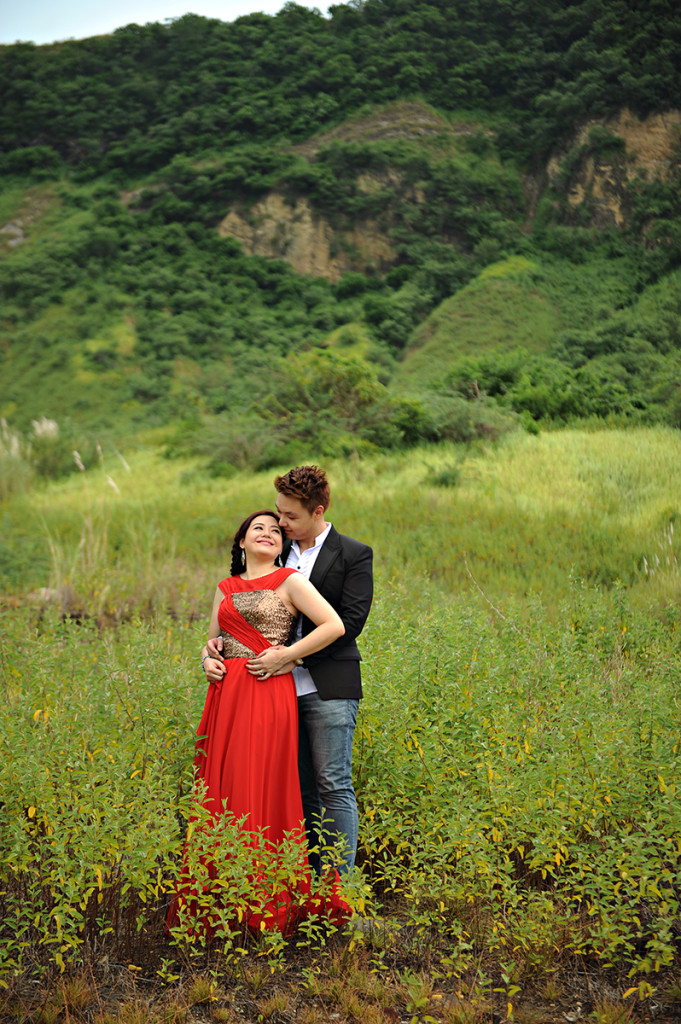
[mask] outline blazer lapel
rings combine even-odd
[[[292,541],[285,538],[284,541],[282,551],[282,563],[285,567],[292,545]]]
[[[317,557],[310,576],[310,582],[315,586],[319,587],[330,567],[339,555],[341,548],[339,536],[333,525],[328,536],[322,545],[321,549]]]

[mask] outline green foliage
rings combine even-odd
[[[591,225],[588,200],[574,210],[567,200],[567,182],[587,158],[622,165],[623,140],[594,123],[585,142],[562,159],[563,190],[535,194],[548,151],[561,151],[578,121],[611,114],[626,102],[637,113],[665,110],[678,80],[678,15],[659,5],[652,16],[609,0],[593,16],[581,5],[537,12],[531,3],[462,5],[450,0],[430,6],[373,2],[358,7],[337,5],[328,17],[288,4],[274,18],[256,14],[229,24],[188,15],[165,25],[129,26],[109,36],[41,48],[19,43],[0,52],[3,199],[0,204],[1,369],[0,415],[24,434],[42,416],[87,428],[96,439],[113,430],[122,435],[180,419],[204,449],[214,429],[227,446],[214,465],[243,465],[243,453],[257,448],[258,401],[270,398],[278,362],[362,332],[356,373],[389,389],[362,414],[341,415],[332,400],[321,426],[321,452],[352,452],[372,445],[391,451],[419,440],[475,436],[482,408],[454,412],[452,400],[485,394],[530,424],[597,416],[627,421],[680,423],[678,344],[673,301],[636,313],[647,289],[674,289],[681,250],[679,188],[672,169],[667,180],[631,181],[626,185],[627,228],[605,232]],[[336,284],[296,274],[285,262],[246,256],[234,238],[220,238],[220,226],[230,210],[249,220],[254,204],[273,191],[294,207],[303,202],[347,272]],[[284,458],[310,425],[309,395],[285,385],[288,408],[252,466]],[[422,393],[440,392],[458,426],[445,428],[420,405]],[[286,419],[294,434],[289,445],[276,435]],[[324,399],[330,384],[312,387]]]
[[[619,422],[663,422],[678,426],[679,394],[674,382],[679,375],[678,312],[678,271],[668,276],[630,303],[626,290],[634,285],[636,268],[630,259],[590,261],[581,267],[560,260],[531,261],[518,257],[486,268],[473,283],[445,302],[415,331],[394,381],[404,391],[420,380],[434,389],[475,400],[482,394],[536,421],[563,423],[578,419],[615,417]]]
[[[468,354],[495,351],[502,353],[507,347],[521,345],[535,351],[546,349],[560,322],[553,295],[543,293],[540,283],[543,271],[533,262],[511,261],[508,265],[501,263],[495,274],[490,267],[477,279],[438,306],[413,333],[408,348],[396,374],[396,383],[403,391],[417,383],[428,384],[442,380],[447,367]]]
[[[405,396],[394,395],[381,383],[373,366],[362,357],[338,347],[305,352],[274,363],[268,371],[262,371],[251,403],[217,416],[205,416],[181,422],[166,450],[167,456],[201,455],[212,472],[231,475],[235,470],[260,469],[296,459],[296,452],[306,448],[332,458],[412,447],[422,442],[445,440],[467,442],[482,436],[492,440],[518,427],[515,418],[481,402],[475,407],[458,396],[427,393]]]
[[[507,605],[497,616],[476,599],[442,611],[418,609],[398,585],[382,600],[371,617],[369,670],[373,699],[364,704],[357,745],[357,782],[363,805],[361,833],[365,870],[378,890],[402,895],[414,924],[438,921],[441,927],[457,926],[462,937],[458,969],[463,971],[481,945],[524,973],[551,964],[569,952],[596,956],[602,964],[624,961],[636,972],[655,973],[675,959],[671,920],[678,912],[678,852],[673,838],[678,828],[679,750],[665,709],[674,685],[665,665],[676,646],[655,621],[632,613],[624,596],[612,601],[579,585],[551,625],[538,601],[533,603],[530,622],[521,624]],[[391,730],[380,727],[388,717]]]
[[[260,259],[244,257],[234,240],[222,240],[199,224],[153,224],[153,211],[136,219],[119,203],[106,200],[86,215],[79,211],[65,223],[69,230],[53,234],[43,243],[39,261],[27,249],[0,263],[0,284],[7,298],[16,304],[16,324],[4,326],[19,348],[6,363],[3,391],[4,406],[13,408],[16,425],[25,427],[40,415],[59,419],[66,406],[75,420],[107,428],[145,407],[167,421],[174,408],[167,403],[174,379],[182,375],[181,359],[218,363],[243,356],[255,370],[267,352],[274,359],[303,337],[318,340],[342,313],[329,284],[298,277],[285,263],[269,264]],[[247,352],[256,341],[260,350],[256,356]]]
[[[327,20],[318,12],[287,3],[275,17],[254,14],[229,24],[188,14],[167,24],[132,25],[106,36],[44,48],[23,44],[4,47],[0,56],[0,81],[5,99],[0,121],[4,151],[31,149],[36,139],[85,175],[112,167],[143,172],[166,164],[178,150],[193,154],[212,149],[218,135],[226,145],[284,137],[303,138],[361,108],[369,95],[378,104],[417,94],[443,110],[478,107],[509,112],[502,134],[503,147],[528,154],[548,145],[578,118],[602,115],[623,105],[642,113],[664,108],[679,91],[678,13],[666,4],[658,5],[652,17],[644,6],[630,5],[625,10],[614,0],[601,4],[596,14],[582,4],[537,10],[535,3],[461,5],[455,0],[439,0],[434,4],[372,2],[361,6],[335,5]]]
[[[10,175],[19,175],[35,180],[41,180],[58,178],[63,170],[58,154],[49,146],[27,146],[29,147],[17,148],[2,157],[1,172]]]
[[[437,930],[444,970],[459,979],[483,957],[508,988],[556,970],[575,956],[618,966],[651,985],[676,956],[674,923],[678,916],[681,757],[673,715],[679,666],[677,617],[681,552],[674,528],[681,508],[678,431],[658,430],[515,434],[497,447],[445,445],[412,453],[330,461],[335,524],[372,544],[376,555],[377,595],[362,641],[366,687],[355,742],[355,781],[360,803],[360,874],[352,891],[357,907],[399,908],[401,924],[424,942]],[[116,471],[116,490],[107,485],[113,461],[10,500],[5,534],[18,549],[31,534],[49,532],[55,585],[69,579],[82,604],[56,611],[6,603],[0,645],[4,706],[0,727],[3,749],[13,752],[0,763],[1,859],[0,975],[5,983],[56,967],[65,971],[95,958],[135,964],[162,937],[166,913],[192,857],[191,875],[202,879],[172,935],[183,956],[205,953],[206,935],[195,924],[211,912],[218,934],[210,949],[230,962],[251,948],[275,965],[283,946],[250,937],[243,924],[258,908],[249,853],[241,848],[236,822],[194,822],[189,851],[183,848],[193,807],[191,765],[195,728],[206,689],[197,660],[217,574],[221,574],[232,529],[247,511],[271,500],[273,473],[236,473],[228,480],[141,453]],[[420,1005],[425,995],[415,976],[404,976],[405,1001]],[[294,941],[315,945],[321,937],[312,930]],[[205,855],[221,840],[210,876]]]

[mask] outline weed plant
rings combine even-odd
[[[362,846],[365,870],[379,892],[400,894],[413,924],[456,931],[460,941],[457,970],[482,946],[496,953],[518,979],[540,967],[544,970],[569,951],[609,964],[624,960],[636,971],[653,972],[673,962],[678,941],[681,856],[678,790],[681,767],[679,743],[678,642],[653,619],[634,612],[619,589],[611,597],[578,584],[553,622],[535,601],[530,621],[519,628],[514,616],[504,618],[475,600],[442,608],[424,580],[416,582],[423,601],[409,615],[395,590],[381,598],[373,618],[367,671],[372,699],[363,706],[356,762],[358,787],[363,799]]]

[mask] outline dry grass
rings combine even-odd
[[[0,1022],[22,1024],[244,1024],[400,1024],[499,1024],[512,1020],[519,1024],[565,1024],[565,1020],[609,1024],[632,1024],[649,1020],[650,1001],[626,994],[628,983],[625,971],[603,970],[596,962],[565,958],[549,972],[522,979],[510,1000],[492,962],[479,959],[460,972],[452,970],[448,937],[432,929],[419,939],[411,928],[389,929],[389,942],[374,946],[368,933],[354,929],[350,935],[335,935],[322,948],[287,949],[276,971],[252,951],[235,963],[210,947],[192,959],[166,957],[177,953],[172,947],[149,951],[148,959],[134,972],[125,965],[97,964],[43,979],[41,983],[18,983],[0,991]],[[681,1019],[678,973],[671,970],[666,978],[658,977],[658,1002],[664,1006],[664,1024]],[[166,977],[173,971],[170,984],[159,976],[161,963]]]

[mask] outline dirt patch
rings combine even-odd
[[[407,923],[399,914],[372,920],[363,919],[348,933],[319,934],[317,944],[288,945],[277,960],[251,940],[247,954],[224,956],[217,943],[182,952],[165,938],[162,919],[131,943],[109,943],[77,967],[33,981],[17,982],[0,994],[0,1019],[24,1024],[67,1021],[73,1024],[193,1024],[206,1021],[324,1024],[406,1024],[427,1021],[437,1024],[552,1024],[651,1022],[681,1022],[681,1006],[674,971],[649,977],[657,992],[638,1000],[625,969],[603,968],[596,959],[558,951],[554,963],[524,967],[522,954],[515,957],[516,978],[504,977],[501,965],[479,955],[458,973],[455,936]]]
[[[0,252],[10,250],[25,243],[43,216],[56,201],[53,189],[50,185],[31,187],[24,193],[16,210],[8,221],[0,225]]]
[[[388,140],[412,140],[424,144],[447,136],[454,140],[458,137],[482,134],[493,137],[495,133],[474,122],[459,121],[452,122],[425,104],[412,101],[405,101],[378,108],[370,114],[355,119],[351,119],[294,147],[294,151],[311,158],[318,150],[327,147],[334,142],[372,142]]]

